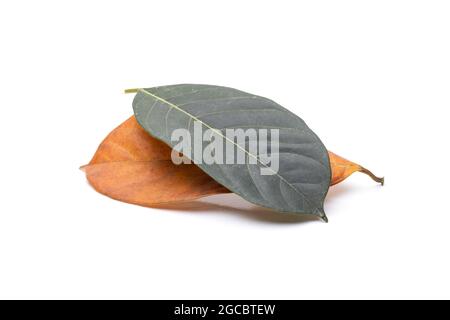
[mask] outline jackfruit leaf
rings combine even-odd
[[[194,136],[194,122],[202,127],[203,131],[210,129],[213,135],[223,140],[227,147],[239,149],[245,153],[245,163],[222,164],[218,163],[206,164],[195,153],[190,156],[199,167],[220,184],[252,203],[281,212],[315,215],[327,221],[323,207],[323,203],[331,181],[331,169],[327,150],[315,133],[297,116],[273,101],[263,97],[226,87],[205,85],[184,84],[141,89],[137,90],[133,103],[134,113],[139,124],[154,137],[173,147],[179,142],[170,139],[174,130],[184,128]],[[244,146],[225,137],[225,130],[238,128],[269,129],[279,129],[279,165],[277,170],[271,168],[262,159],[266,154],[251,152]],[[208,145],[208,141],[202,141],[204,149]]]

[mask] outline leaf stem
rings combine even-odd
[[[139,88],[133,88],[129,89],[125,89],[124,92],[126,94],[132,93],[136,93],[141,89]]]
[[[382,178],[376,176],[369,170],[363,167],[360,167],[360,169],[358,171],[365,174],[369,176],[375,181],[379,183],[383,186],[384,186],[384,177],[380,177]]]

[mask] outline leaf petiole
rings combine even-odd
[[[129,89],[125,89],[124,92],[125,94],[136,93],[141,89],[139,88],[131,88]]]
[[[373,179],[375,181],[379,183],[383,186],[384,186],[384,177],[381,177],[381,178],[374,175],[372,172],[365,168],[361,166],[360,165],[360,169],[358,171],[367,175]]]

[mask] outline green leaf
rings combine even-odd
[[[205,172],[228,189],[255,204],[282,212],[312,214],[327,220],[323,208],[323,202],[330,184],[331,172],[327,150],[319,139],[300,118],[281,106],[269,99],[227,87],[204,85],[182,84],[142,89],[138,90],[133,102],[134,113],[140,125],[153,136],[173,147],[178,143],[171,141],[171,134],[175,129],[186,128],[193,134],[193,121],[200,122],[204,130],[211,129],[215,135],[224,137],[226,146],[231,145],[245,151],[245,164],[196,164]],[[225,130],[238,128],[269,129],[279,129],[279,169],[271,175],[261,175],[261,169],[269,167],[261,159],[262,154],[258,150],[256,154],[244,146],[225,137]]]

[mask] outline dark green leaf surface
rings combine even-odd
[[[271,100],[231,88],[206,85],[182,84],[142,89],[139,89],[133,102],[134,113],[141,126],[153,136],[173,147],[177,144],[171,141],[171,134],[174,129],[187,128],[193,136],[193,121],[200,121],[204,130],[212,129],[215,134],[225,136],[225,129],[232,128],[279,129],[279,171],[273,175],[261,175],[261,168],[266,166],[259,160],[260,154],[246,153],[246,164],[197,164],[203,171],[230,190],[251,202],[281,212],[312,214],[327,220],[322,206],[330,184],[331,172],[327,150],[319,139],[300,118]],[[256,164],[249,164],[250,157],[258,160]],[[225,144],[234,143],[226,139]]]

